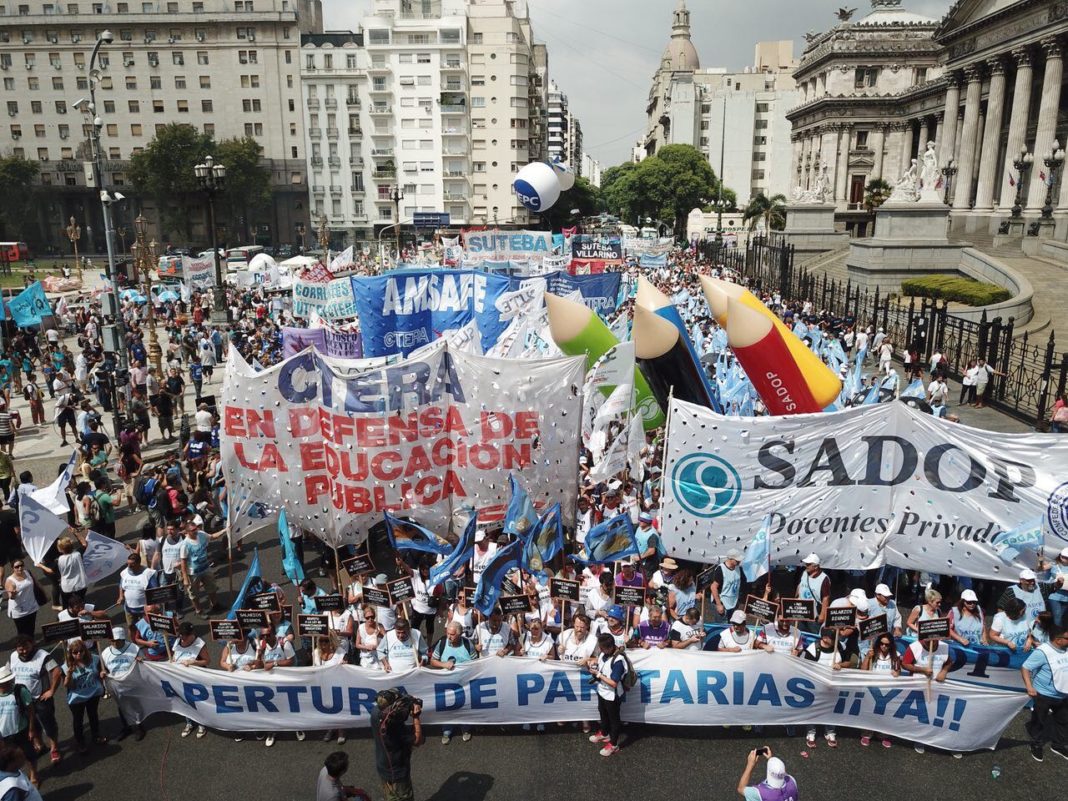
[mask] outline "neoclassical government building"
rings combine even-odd
[[[872,0],[865,16],[848,15],[827,32],[806,34],[807,43],[795,75],[802,102],[786,113],[792,125],[794,186],[810,190],[825,168],[829,198],[832,191],[839,225],[862,236],[870,216],[864,206],[865,186],[876,177],[895,185],[914,159],[922,159],[926,141],[936,141],[939,165],[946,169],[941,190],[951,210],[951,230],[987,234],[1006,232],[1019,196],[1018,224],[1010,228],[1019,235],[1068,240],[1068,183],[1052,146],[1068,144],[1068,92],[1064,91],[1063,51],[1068,43],[1068,0],[957,0],[940,21],[908,10],[901,0]],[[1020,159],[1025,148],[1034,160]]]

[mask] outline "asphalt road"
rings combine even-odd
[[[441,745],[439,728],[428,727],[428,743],[416,751],[413,777],[419,801],[474,801],[505,800],[574,801],[577,793],[615,799],[662,798],[680,801],[732,798],[748,749],[768,743],[797,779],[804,799],[893,801],[923,797],[938,801],[1045,799],[1068,780],[1068,762],[1047,752],[1045,763],[1037,764],[1030,757],[1021,715],[1009,728],[996,751],[965,754],[960,761],[937,751],[918,756],[909,744],[896,741],[891,749],[860,746],[857,733],[839,730],[840,746],[833,751],[822,742],[806,757],[803,735],[787,739],[779,726],[760,732],[733,729],[627,725],[622,753],[603,759],[577,728],[551,725],[545,733],[525,733],[517,727],[476,729],[474,739]],[[62,700],[57,707],[66,757],[55,767],[42,760],[43,793],[47,801],[72,801],[80,798],[174,801],[254,798],[258,801],[299,801],[313,798],[315,778],[325,756],[338,748],[336,742],[325,743],[312,733],[302,743],[284,734],[270,750],[252,738],[236,744],[231,737],[211,732],[204,739],[180,738],[181,721],[170,715],[149,719],[147,738],[107,744],[82,757],[69,750],[70,716]],[[367,731],[359,731],[344,745],[352,764],[346,782],[369,789],[376,800],[383,798],[374,772],[373,748]],[[253,543],[258,542],[265,577],[281,576],[278,543],[270,527],[245,540],[246,557],[235,562],[234,585],[239,587]],[[113,700],[101,705],[104,732],[113,736],[119,729]],[[117,593],[112,579],[88,598],[102,607],[113,604]],[[217,549],[215,569],[224,601],[228,600],[225,552]],[[0,646],[6,657],[15,633],[9,619],[0,621]],[[120,520],[120,535],[128,539],[142,518],[138,514]],[[43,611],[38,622],[50,622],[55,613]],[[206,637],[207,624],[191,617]],[[1001,767],[1001,777],[992,779],[993,766]],[[306,562],[313,564],[314,553],[309,549]]]

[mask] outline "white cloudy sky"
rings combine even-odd
[[[672,12],[678,0],[530,0],[529,5],[536,40],[548,43],[550,76],[568,96],[573,111],[582,123],[585,149],[607,166],[629,159],[630,147],[645,128],[644,109],[651,79],[670,34]],[[868,0],[689,0],[694,41],[703,67],[721,66],[738,70],[752,63],[754,43],[761,40],[795,39],[795,53],[799,54],[805,31],[823,31],[836,23],[835,9],[858,7],[854,20],[868,12]],[[326,28],[356,30],[372,0],[323,0]],[[904,0],[904,8],[940,19],[951,4],[950,0]]]

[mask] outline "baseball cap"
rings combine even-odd
[[[875,589],[875,595],[879,596],[888,597],[893,597],[893,594],[888,586],[884,583],[879,583]]]
[[[647,512],[642,512],[639,516],[639,522],[652,522],[653,518],[652,515]]]
[[[477,529],[475,535],[474,539],[475,543],[484,541],[486,538],[486,532],[482,529]]]
[[[740,610],[735,610],[732,614],[729,621],[733,624],[740,624],[746,622],[746,615],[744,611]]]
[[[733,549],[728,550],[723,559],[732,559],[738,561],[740,561],[742,557],[741,553],[737,549]]]
[[[848,597],[851,601],[856,602],[862,599],[865,601],[867,600],[867,596],[865,591],[861,588],[856,588],[851,590]]]
[[[962,600],[966,601],[979,602],[976,593],[971,589],[965,589],[960,596]]]
[[[857,610],[865,614],[868,612],[870,605],[869,599],[865,597],[851,597],[852,603]]]
[[[0,685],[11,681],[14,679],[14,675],[9,666],[7,664],[0,666]]]
[[[785,785],[787,776],[784,762],[779,757],[770,757],[767,763],[766,782],[772,789],[780,789]]]
[[[1061,551],[1059,555],[1060,558],[1068,559],[1068,547],[1064,547]]]
[[[377,585],[383,585],[387,583],[388,577],[384,574],[379,574],[374,577],[374,583]]]
[[[820,565],[820,559],[818,555],[814,553],[811,553],[802,559],[802,564],[811,564]]]
[[[125,640],[127,637],[125,628],[121,626],[116,626],[111,629],[112,639],[115,640]]]
[[[1020,580],[1029,580],[1033,581],[1037,579],[1035,572],[1029,569],[1025,569],[1021,571],[1019,576]]]
[[[622,622],[624,620],[625,614],[621,606],[614,604],[607,609],[607,616],[618,620]]]

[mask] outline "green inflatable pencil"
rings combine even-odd
[[[548,313],[550,331],[555,342],[562,352],[571,356],[586,354],[589,369],[603,354],[619,342],[607,326],[593,311],[583,304],[570,301],[547,292],[544,297]],[[665,416],[642,373],[635,367],[635,401],[642,416],[644,429],[651,430],[664,425]]]

